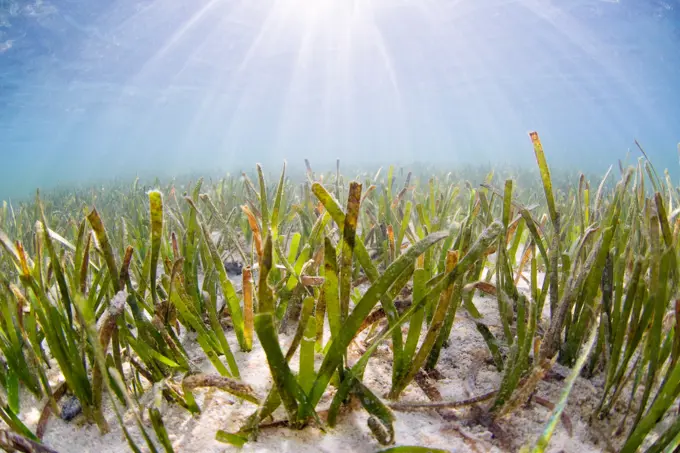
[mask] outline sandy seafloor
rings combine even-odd
[[[194,395],[203,412],[194,416],[179,406],[164,403],[162,410],[163,419],[176,453],[242,452],[377,452],[383,448],[372,435],[366,423],[368,415],[361,407],[342,412],[336,427],[324,433],[313,425],[297,431],[286,427],[262,429],[257,441],[248,443],[240,449],[214,440],[217,430],[236,432],[247,417],[254,412],[256,406],[222,391],[213,389],[196,389]],[[534,442],[543,429],[551,410],[534,402],[515,411],[509,418],[498,423],[502,439],[480,424],[472,421],[469,409],[449,410],[444,415],[454,413],[456,420],[431,410],[412,412],[395,412],[395,445],[414,445],[443,449],[454,452],[518,451],[521,446]],[[497,389],[502,376],[492,364],[487,346],[466,311],[461,307],[457,313],[449,344],[442,352],[438,367],[441,376],[436,385],[444,400],[461,400]],[[590,381],[578,377],[565,411],[571,427],[559,422],[547,451],[588,453],[605,450],[606,443],[618,444],[609,431],[618,425],[619,414],[604,425],[589,427],[585,422],[598,401],[602,385],[597,378]],[[95,425],[87,425],[76,419],[68,423],[55,416],[50,418],[44,439],[45,444],[62,453],[108,453],[130,451],[107,399],[106,416],[112,430],[102,436]],[[239,352],[233,331],[226,332],[237,360],[242,379],[251,385],[260,397],[264,397],[272,384],[264,352],[256,340],[250,353]],[[363,381],[376,395],[386,396],[391,379],[391,354],[384,343],[371,358]],[[483,315],[482,321],[498,336],[503,336],[495,298],[476,294],[474,303]],[[44,403],[27,394],[22,397],[22,418],[31,428],[35,427]],[[197,367],[208,373],[216,372],[191,335],[184,335],[184,342]],[[562,380],[553,380],[540,382],[536,396],[556,403],[564,384]],[[420,388],[412,383],[402,395],[400,402],[427,402],[427,398]],[[148,451],[130,413],[125,416],[127,426],[142,451]],[[328,408],[334,389],[330,387],[318,407]],[[281,335],[280,340],[285,350],[292,337]],[[349,361],[358,359],[360,352],[355,344]],[[275,414],[278,420],[286,417],[280,407]],[[291,369],[297,370],[297,354],[291,362]],[[154,435],[150,421],[145,418],[149,434]],[[151,396],[146,397],[141,404],[150,404]],[[566,377],[568,370],[557,370]],[[326,326],[325,341],[329,336]],[[317,367],[321,359],[317,354]]]

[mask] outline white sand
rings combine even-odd
[[[466,423],[468,410],[457,411],[458,421],[450,422],[434,411],[395,412],[396,445],[419,445],[459,452],[478,451],[516,451],[523,445],[537,439],[551,411],[533,402],[530,407],[519,408],[508,420],[499,421],[499,426],[505,434],[504,441],[496,440],[488,429],[476,423]],[[176,452],[198,453],[239,451],[214,439],[219,428],[234,433],[257,407],[218,390],[196,389],[195,394],[202,413],[195,417],[180,407],[166,404],[163,409],[164,421]],[[490,354],[481,336],[464,310],[459,309],[450,340],[450,346],[442,351],[438,369],[444,377],[436,384],[444,400],[459,400],[497,389],[502,376],[489,361]],[[264,429],[256,442],[249,442],[241,450],[245,452],[320,452],[329,451],[376,452],[383,448],[373,437],[366,424],[367,414],[362,408],[341,414],[338,426],[325,434],[312,426],[299,431],[286,428]],[[96,426],[79,424],[77,420],[67,423],[54,416],[49,419],[44,443],[62,453],[107,453],[130,451],[113,413],[107,406],[106,417],[111,427],[111,433],[100,435]],[[560,422],[548,451],[588,453],[603,450],[595,443],[603,437],[587,426],[585,420],[598,400],[599,388],[579,377],[565,412],[573,424],[573,437]],[[256,340],[254,350],[249,353],[238,352],[233,332],[227,334],[236,357],[243,380],[249,383],[260,396],[264,397],[271,383],[264,353]],[[391,376],[390,352],[384,344],[369,362],[364,381],[379,397],[388,392]],[[497,336],[501,334],[495,299],[476,296],[474,302],[484,316],[483,320]],[[22,419],[33,429],[43,404],[37,402],[28,394],[22,400]],[[555,402],[561,391],[563,382],[541,382],[537,395]],[[197,366],[206,372],[215,372],[197,345],[189,348]],[[418,387],[411,384],[404,393],[400,401],[423,402],[428,400]],[[146,452],[146,447],[136,428],[132,416],[128,413],[125,423],[141,448]],[[320,403],[319,408],[327,408],[332,394],[328,393]],[[276,414],[278,420],[286,417],[280,408]],[[281,341],[286,347],[291,338],[282,336]],[[297,357],[290,363],[293,370],[297,370]],[[146,419],[149,433],[153,436],[153,429]],[[352,360],[359,357],[356,350]]]

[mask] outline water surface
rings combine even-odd
[[[526,131],[538,129],[553,167],[599,172],[626,155],[637,137],[658,167],[678,168],[677,145],[680,135],[680,1],[410,0],[144,0],[80,1],[0,0],[0,198],[23,196],[40,187],[140,174],[165,176],[191,171],[249,169],[257,160],[277,168],[283,159],[296,162],[307,156],[320,165],[341,158],[354,163],[465,162],[501,165],[511,161],[532,165],[533,155]]]

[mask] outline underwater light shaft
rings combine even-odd
[[[504,1],[272,0],[268,1],[200,0],[194,2],[121,0],[104,4],[76,2],[42,2],[40,8],[14,0],[14,13],[1,13],[0,42],[12,42],[0,50],[0,81],[3,85],[0,133],[5,161],[0,197],[24,195],[34,187],[134,174],[172,174],[218,168],[234,170],[255,160],[296,162],[307,156],[320,164],[333,162],[337,156],[349,161],[513,163],[531,164],[532,157],[526,146],[526,131],[540,130],[557,166],[589,171],[603,171],[628,151],[637,137],[657,166],[676,168],[678,94],[674,82],[680,74],[678,2],[649,2],[642,6],[621,2],[581,0],[567,4],[551,1]]]

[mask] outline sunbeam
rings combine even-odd
[[[48,144],[54,165],[73,158],[85,173],[98,174],[134,166],[176,168],[191,153],[191,166],[230,167],[247,154],[264,160],[271,156],[292,157],[321,152],[329,162],[341,154],[349,159],[399,159],[405,161],[423,158],[442,160],[530,161],[530,157],[519,153],[527,129],[540,128],[545,138],[556,141],[565,166],[576,162],[567,150],[600,166],[629,147],[632,137],[654,137],[649,152],[663,160],[675,143],[671,81],[677,79],[680,56],[675,51],[677,7],[635,7],[623,3],[582,0],[568,4],[530,0],[423,0],[264,0],[199,0],[192,2],[149,0],[117,0],[109,5],[85,8],[82,13],[53,5],[25,10],[55,37],[51,43],[34,38],[28,30],[1,31],[0,42],[12,42],[3,48],[2,97],[7,106],[18,106],[10,115],[5,109],[1,128],[14,148],[28,150]],[[37,45],[45,46],[45,56],[12,60]],[[40,135],[26,133],[24,124],[42,124]],[[657,45],[644,47],[638,38],[643,35]],[[595,160],[585,149],[603,148]],[[11,61],[22,61],[14,70]]]

